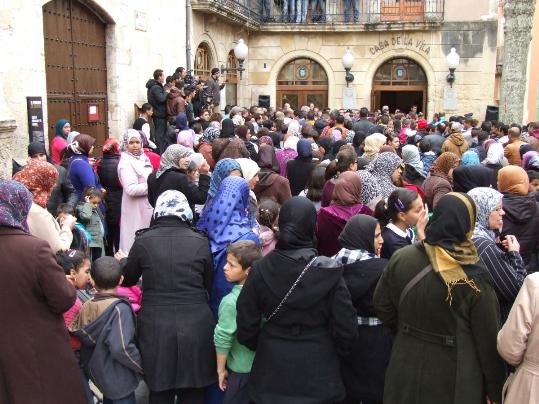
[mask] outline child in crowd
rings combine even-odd
[[[81,251],[88,256],[89,253],[89,244],[92,239],[92,237],[86,230],[82,224],[76,221],[75,226],[72,230],[73,240],[70,248]],[[74,210],[72,206],[65,203],[63,203],[58,206],[56,220],[61,225],[64,220],[68,216],[74,216]]]
[[[78,218],[84,225],[89,234],[91,235],[92,239],[89,243],[91,258],[93,262],[103,254],[104,246],[105,227],[104,222],[104,218],[99,207],[102,200],[102,192],[98,189],[94,187],[87,187],[83,193],[84,203],[79,203],[76,207],[76,213]]]
[[[58,251],[56,255],[56,259],[58,263],[63,269],[67,277],[77,290],[77,297],[72,307],[62,315],[67,329],[69,329],[72,323],[81,310],[83,303],[89,299],[83,300],[79,292],[83,292],[82,296],[86,296],[86,290],[90,282],[90,277],[89,273],[90,267],[90,261],[84,252],[72,249],[67,251]],[[81,374],[84,381],[83,385],[88,401],[93,403],[93,396],[88,383],[88,378],[82,369],[80,358],[81,341],[76,337],[70,334],[70,344],[81,367]]]
[[[139,377],[142,373],[140,352],[135,344],[135,317],[129,302],[117,294],[117,289],[123,279],[121,267],[118,261],[112,257],[101,257],[92,263],[90,273],[92,282],[97,291],[93,299],[85,303],[73,323],[71,330],[82,342],[81,355],[81,360],[87,373],[91,376],[92,381],[103,394],[103,404],[136,404],[134,392],[139,383]]]
[[[257,219],[260,226],[258,230],[258,234],[262,247],[262,255],[265,256],[275,248],[278,236],[278,227],[277,227],[280,205],[272,199],[263,199],[258,206],[257,215]]]
[[[195,135],[194,143],[195,147],[197,147],[199,143],[199,141],[203,134],[203,129],[201,124],[199,123],[194,123],[191,127]]]
[[[236,283],[231,292],[222,299],[219,308],[219,321],[215,328],[214,341],[217,354],[217,370],[220,389],[226,392],[223,404],[246,404],[250,403],[247,384],[255,353],[237,342],[236,302],[253,263],[262,257],[261,251],[253,241],[243,240],[228,245],[227,254],[227,260],[224,270],[227,281]]]
[[[419,142],[418,146],[420,153],[420,159],[423,164],[424,169],[424,173],[428,175],[428,174],[433,163],[437,156],[431,149],[431,145],[429,141],[424,139]]]

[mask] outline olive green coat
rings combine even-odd
[[[392,257],[377,286],[374,296],[375,311],[382,322],[396,333],[390,361],[386,374],[384,392],[384,404],[433,404],[484,404],[487,394],[493,401],[501,403],[501,392],[505,377],[504,365],[497,352],[496,340],[499,327],[499,306],[494,292],[488,280],[488,274],[482,263],[463,267],[469,278],[473,280],[481,292],[476,292],[467,285],[457,285],[452,290],[452,303],[447,302],[448,290],[438,273],[431,271],[411,289],[399,307],[399,299],[402,291],[411,279],[430,263],[421,243],[399,249]]]

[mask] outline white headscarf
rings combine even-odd
[[[284,141],[283,149],[291,149],[297,152],[297,145],[300,139],[296,136],[289,136],[285,142]]]
[[[186,196],[182,193],[176,190],[166,190],[157,199],[154,210],[153,218],[156,219],[167,216],[175,216],[186,222],[191,222],[193,219],[193,213],[190,207]]]

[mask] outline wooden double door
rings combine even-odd
[[[63,118],[69,120],[73,130],[93,136],[97,140],[96,145],[102,145],[107,136],[107,75],[106,52],[106,23],[88,7],[75,0],[53,0],[43,6],[43,22],[44,30],[49,140],[54,137],[56,120]]]
[[[285,103],[290,103],[291,108],[295,110],[301,108],[301,106],[307,106],[312,103],[319,108],[326,108],[328,103],[328,93],[327,86],[277,86],[277,107],[282,108]]]

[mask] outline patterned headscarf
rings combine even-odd
[[[26,219],[32,204],[32,195],[24,186],[16,181],[10,180],[0,180],[0,226],[15,228],[20,229],[29,234],[29,231]]]
[[[215,127],[209,126],[209,127],[205,129],[199,141],[201,143],[212,143],[214,139],[218,138],[220,134],[220,129]]]
[[[154,219],[167,216],[175,216],[186,222],[192,222],[193,218],[193,213],[189,205],[189,202],[184,194],[175,190],[167,190],[160,195],[157,200],[155,206],[153,216]]]
[[[373,201],[377,199],[381,198],[381,192],[377,182],[375,178],[372,174],[365,170],[361,170],[356,173],[360,176],[362,186],[361,189],[361,203],[365,205],[369,205]]]
[[[528,151],[530,152],[526,152],[523,156],[522,163],[522,167],[526,170],[539,170],[539,153],[535,151]]]
[[[258,143],[260,145],[265,144],[269,145],[273,147],[273,141],[271,137],[267,135],[266,135],[259,138]]]
[[[479,187],[469,191],[468,194],[474,201],[477,207],[477,214],[473,237],[483,237],[495,241],[496,235],[494,231],[489,228],[489,218],[491,213],[495,210],[502,200],[503,196],[501,193],[491,188]]]
[[[171,144],[165,151],[161,156],[160,165],[156,173],[156,178],[159,178],[163,173],[171,168],[180,168],[179,164],[181,159],[191,156],[194,152],[190,149],[178,144]]]
[[[127,129],[124,133],[122,139],[120,150],[138,159],[143,154],[143,150],[142,148],[143,143],[142,136],[140,132],[134,129]],[[134,138],[135,138],[139,140],[141,144],[141,146],[140,150],[136,154],[127,152],[129,151],[128,150],[129,141]]]
[[[51,191],[54,187],[59,174],[55,167],[49,163],[32,159],[22,170],[15,174],[13,179],[19,182],[27,188],[33,194],[33,202],[42,207],[45,208]]]
[[[208,198],[213,198],[217,193],[220,185],[224,178],[228,177],[233,170],[239,170],[241,173],[241,168],[240,164],[236,161],[230,158],[226,158],[217,162],[217,163],[211,176],[210,184],[208,192]]]
[[[402,163],[402,159],[397,154],[390,152],[385,152],[379,154],[366,168],[368,172],[370,172],[377,182],[380,190],[381,196],[384,198],[388,198],[391,193],[397,188],[393,183],[391,178],[393,173]]]
[[[433,163],[430,172],[431,175],[437,176],[445,179],[450,181],[449,175],[449,171],[457,166],[459,161],[459,157],[455,154],[451,152],[443,152]]]
[[[252,231],[247,214],[247,210],[249,203],[249,186],[245,178],[234,176],[223,179],[216,195],[204,209],[197,225],[198,228],[206,231],[209,237],[212,252],[215,253],[225,248],[232,242],[238,239],[242,236]]]

